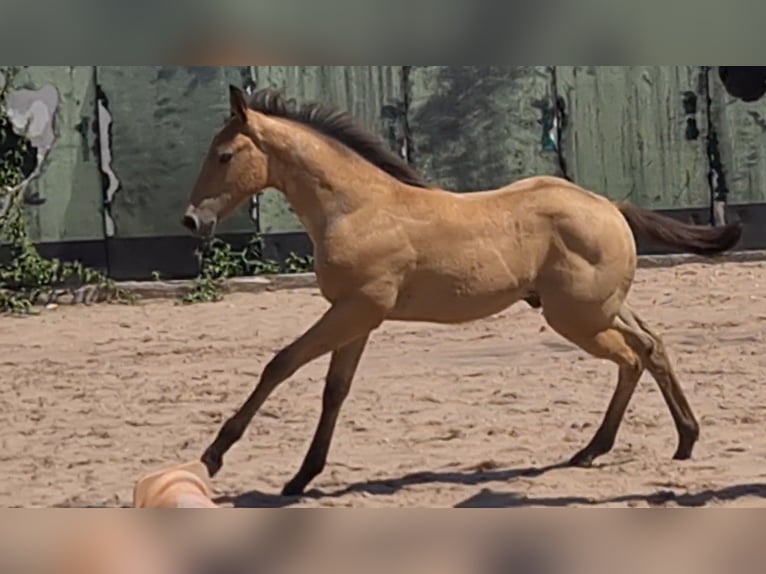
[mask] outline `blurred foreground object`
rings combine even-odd
[[[719,77],[725,88],[730,95],[746,102],[754,102],[760,99],[766,92],[766,67],[730,66],[719,66]]]
[[[39,548],[45,551],[47,560],[36,565],[44,567],[33,571],[48,574],[181,574],[180,565],[167,546],[167,541],[159,532],[136,515],[132,516],[107,510],[100,513],[91,513],[86,517],[81,515],[79,521],[69,517],[69,524],[63,524],[59,521],[56,527],[48,530],[48,535],[58,530],[58,536],[46,540],[47,544],[41,544]],[[46,539],[38,535],[38,543]],[[39,559],[39,550],[34,559]]]
[[[133,502],[135,508],[219,508],[212,500],[212,491],[206,469],[201,462],[193,462],[150,474],[143,477],[137,482],[134,491]]]
[[[177,48],[171,64],[182,64],[188,66],[249,66],[272,65],[297,65],[308,60],[316,60],[320,53],[316,52],[312,54],[314,58],[309,58],[307,50],[302,51],[294,46],[289,48],[284,45],[277,46],[275,43],[262,38],[258,40],[232,31],[218,30],[207,30],[190,34]],[[269,60],[272,64],[258,64]]]

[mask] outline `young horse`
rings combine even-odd
[[[251,420],[275,388],[309,362],[331,352],[319,424],[301,468],[283,490],[284,495],[299,495],[324,468],[339,413],[371,333],[387,320],[458,324],[491,316],[522,300],[541,308],[546,321],[558,333],[596,358],[608,359],[620,366],[617,388],[593,440],[570,461],[575,466],[589,466],[594,459],[610,451],[631,396],[645,368],[655,377],[679,434],[675,459],[688,459],[699,434],[698,423],[684,395],[661,340],[625,303],[636,270],[637,256],[633,229],[663,244],[706,256],[733,248],[741,236],[739,224],[716,228],[688,225],[627,204],[617,204],[565,180],[552,177],[532,177],[494,191],[457,194],[430,186],[404,161],[388,150],[384,143],[355,124],[351,115],[317,104],[299,107],[269,89],[255,93],[248,103],[241,89],[230,87],[231,118],[214,137],[182,223],[199,237],[214,234],[216,224],[264,187],[280,189],[313,240],[318,286],[331,307],[313,326],[268,362],[253,393],[234,416],[227,420],[202,458],[212,477],[220,471],[225,453],[240,439]]]

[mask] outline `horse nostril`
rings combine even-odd
[[[182,225],[187,229],[192,232],[198,231],[199,225],[198,219],[191,215],[185,215],[182,220]]]

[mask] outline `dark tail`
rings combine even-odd
[[[643,235],[667,247],[677,248],[689,253],[706,256],[712,256],[729,250],[737,245],[741,237],[743,229],[741,223],[732,223],[718,227],[687,224],[645,209],[626,203],[617,203],[616,205],[629,224],[635,234]]]

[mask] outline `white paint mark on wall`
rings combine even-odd
[[[112,156],[110,130],[113,120],[111,114],[102,99],[98,99],[98,118],[100,150],[100,166],[103,173],[107,176],[108,184],[105,194],[105,202],[107,207],[104,211],[105,225],[105,232],[107,237],[114,237],[115,233],[115,223],[110,210],[114,197],[120,187],[120,182],[112,168]]]
[[[36,150],[36,162],[34,170],[17,186],[4,195],[6,202],[0,202],[0,216],[4,215],[9,207],[13,198],[19,193],[27,191],[28,184],[40,175],[51,150],[56,141],[55,128],[55,119],[60,101],[57,89],[50,83],[37,90],[23,89],[15,90],[11,89],[6,95],[5,107],[7,116],[14,132],[21,137],[25,137]],[[5,75],[0,73],[0,89],[5,86],[6,79]],[[45,202],[43,198],[34,197],[35,203]]]
[[[50,83],[37,90],[22,89],[9,91],[6,100],[6,112],[13,128],[17,135],[26,137],[37,150],[37,165],[33,173],[27,178],[27,182],[35,178],[40,172],[47,157],[55,142],[56,138],[54,129],[55,117],[59,104],[59,95],[57,89]]]

